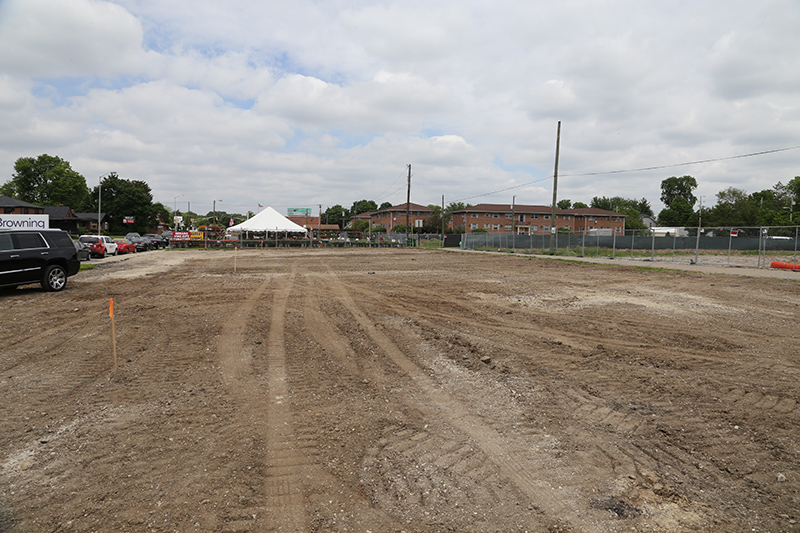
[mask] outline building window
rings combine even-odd
[[[548,225],[543,225],[542,227],[543,231],[548,232],[550,231],[550,226]]]
[[[492,213],[492,218],[500,218],[500,214],[498,213],[494,213],[493,215]]]
[[[505,216],[505,218],[509,219],[513,218],[513,215],[508,213],[506,213]]]
[[[497,231],[501,230],[500,229],[500,225],[498,224],[493,224],[491,229]]]
[[[531,218],[533,219],[537,219],[539,218],[538,214],[533,214]]]
[[[470,229],[475,230],[473,229],[478,229],[478,224],[470,224]]]
[[[478,214],[476,213],[472,213],[471,216],[471,218],[478,218]]]
[[[537,231],[539,230],[539,226],[537,225],[533,225],[532,228],[533,231]]]
[[[504,229],[507,231],[512,231],[512,225],[506,225],[505,224]]]
[[[543,219],[545,220],[549,220],[550,219],[550,215],[543,215]]]
[[[566,220],[570,220],[571,218],[571,216],[569,215],[563,215],[563,219]]]
[[[521,222],[525,222],[525,215],[523,214],[519,215],[518,216],[518,221]]]
[[[491,224],[484,224],[484,229],[488,229],[487,230],[491,228]]]

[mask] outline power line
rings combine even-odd
[[[800,146],[795,146],[783,148],[751,153],[733,156],[693,161],[675,164],[646,167],[634,169],[616,170],[601,172],[595,172],[572,174],[562,174],[562,176],[574,177],[589,176],[608,174],[615,174],[631,172],[636,172],[654,170],[685,166],[736,159],[744,158],[792,150],[800,148]]]
[[[793,150],[800,149],[800,145],[796,146],[782,148],[732,156],[692,161],[674,164],[628,169],[594,172],[570,174],[561,174],[562,177],[576,177],[593,176],[634,172],[639,172],[671,168],[722,161],[738,159]],[[521,184],[494,191],[459,199],[457,202],[496,194],[502,192],[519,188],[550,179],[554,176],[549,176]]]
[[[519,188],[543,181],[551,179],[552,175],[546,177],[527,182],[521,184],[490,192],[463,198],[456,200],[456,202],[459,202],[485,196],[488,196],[502,192]]]

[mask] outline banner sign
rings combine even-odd
[[[287,208],[287,216],[310,216],[312,209],[310,208]]]
[[[0,214],[0,229],[49,229],[49,215],[45,214]]]
[[[126,224],[131,224],[135,223],[135,217],[129,216],[125,216],[127,217],[123,217],[123,223]]]
[[[189,241],[191,240],[190,236],[190,232],[173,231],[171,239],[173,241]]]

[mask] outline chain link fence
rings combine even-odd
[[[462,249],[540,254],[551,254],[568,257],[602,257],[643,261],[687,263],[759,268],[770,268],[773,262],[784,263],[779,268],[800,269],[798,263],[798,249],[800,242],[800,226],[732,227],[679,228],[671,234],[658,235],[649,230],[628,230],[623,234],[595,232],[581,234],[561,233],[550,235],[523,235],[480,233],[462,234],[459,245]]]

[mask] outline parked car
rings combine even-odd
[[[130,240],[133,238],[137,238],[142,236],[138,233],[136,232],[132,232],[125,235],[125,237],[126,240]]]
[[[132,243],[136,246],[136,251],[140,252],[149,250],[154,249],[154,245],[151,240],[145,237],[139,236],[130,236],[125,239]]]
[[[92,252],[87,244],[83,242],[79,241],[72,241],[75,247],[78,255],[78,260],[83,261],[90,260],[91,258]]]
[[[154,242],[156,249],[161,248],[166,248],[169,244],[167,240],[158,234],[145,234],[144,237],[150,239]]]
[[[15,229],[13,230],[0,230],[0,287],[12,289],[20,285],[39,283],[46,291],[59,291],[65,288],[68,277],[77,273],[81,269],[76,247],[68,233],[62,230],[45,230]]]
[[[107,254],[112,255],[117,255],[118,251],[117,245],[115,241],[111,237],[105,236],[100,236],[99,238],[103,243],[107,250]]]
[[[125,240],[116,240],[115,242],[117,246],[117,253],[136,253],[136,244],[132,242]]]
[[[115,241],[108,236],[86,235],[81,235],[78,240],[89,245],[91,251],[94,256],[103,258],[109,255],[117,255],[117,245]]]
[[[83,235],[79,237],[79,242],[84,244],[89,248],[91,256],[96,257],[106,257],[107,253],[105,245],[100,240],[97,236],[91,235]]]

